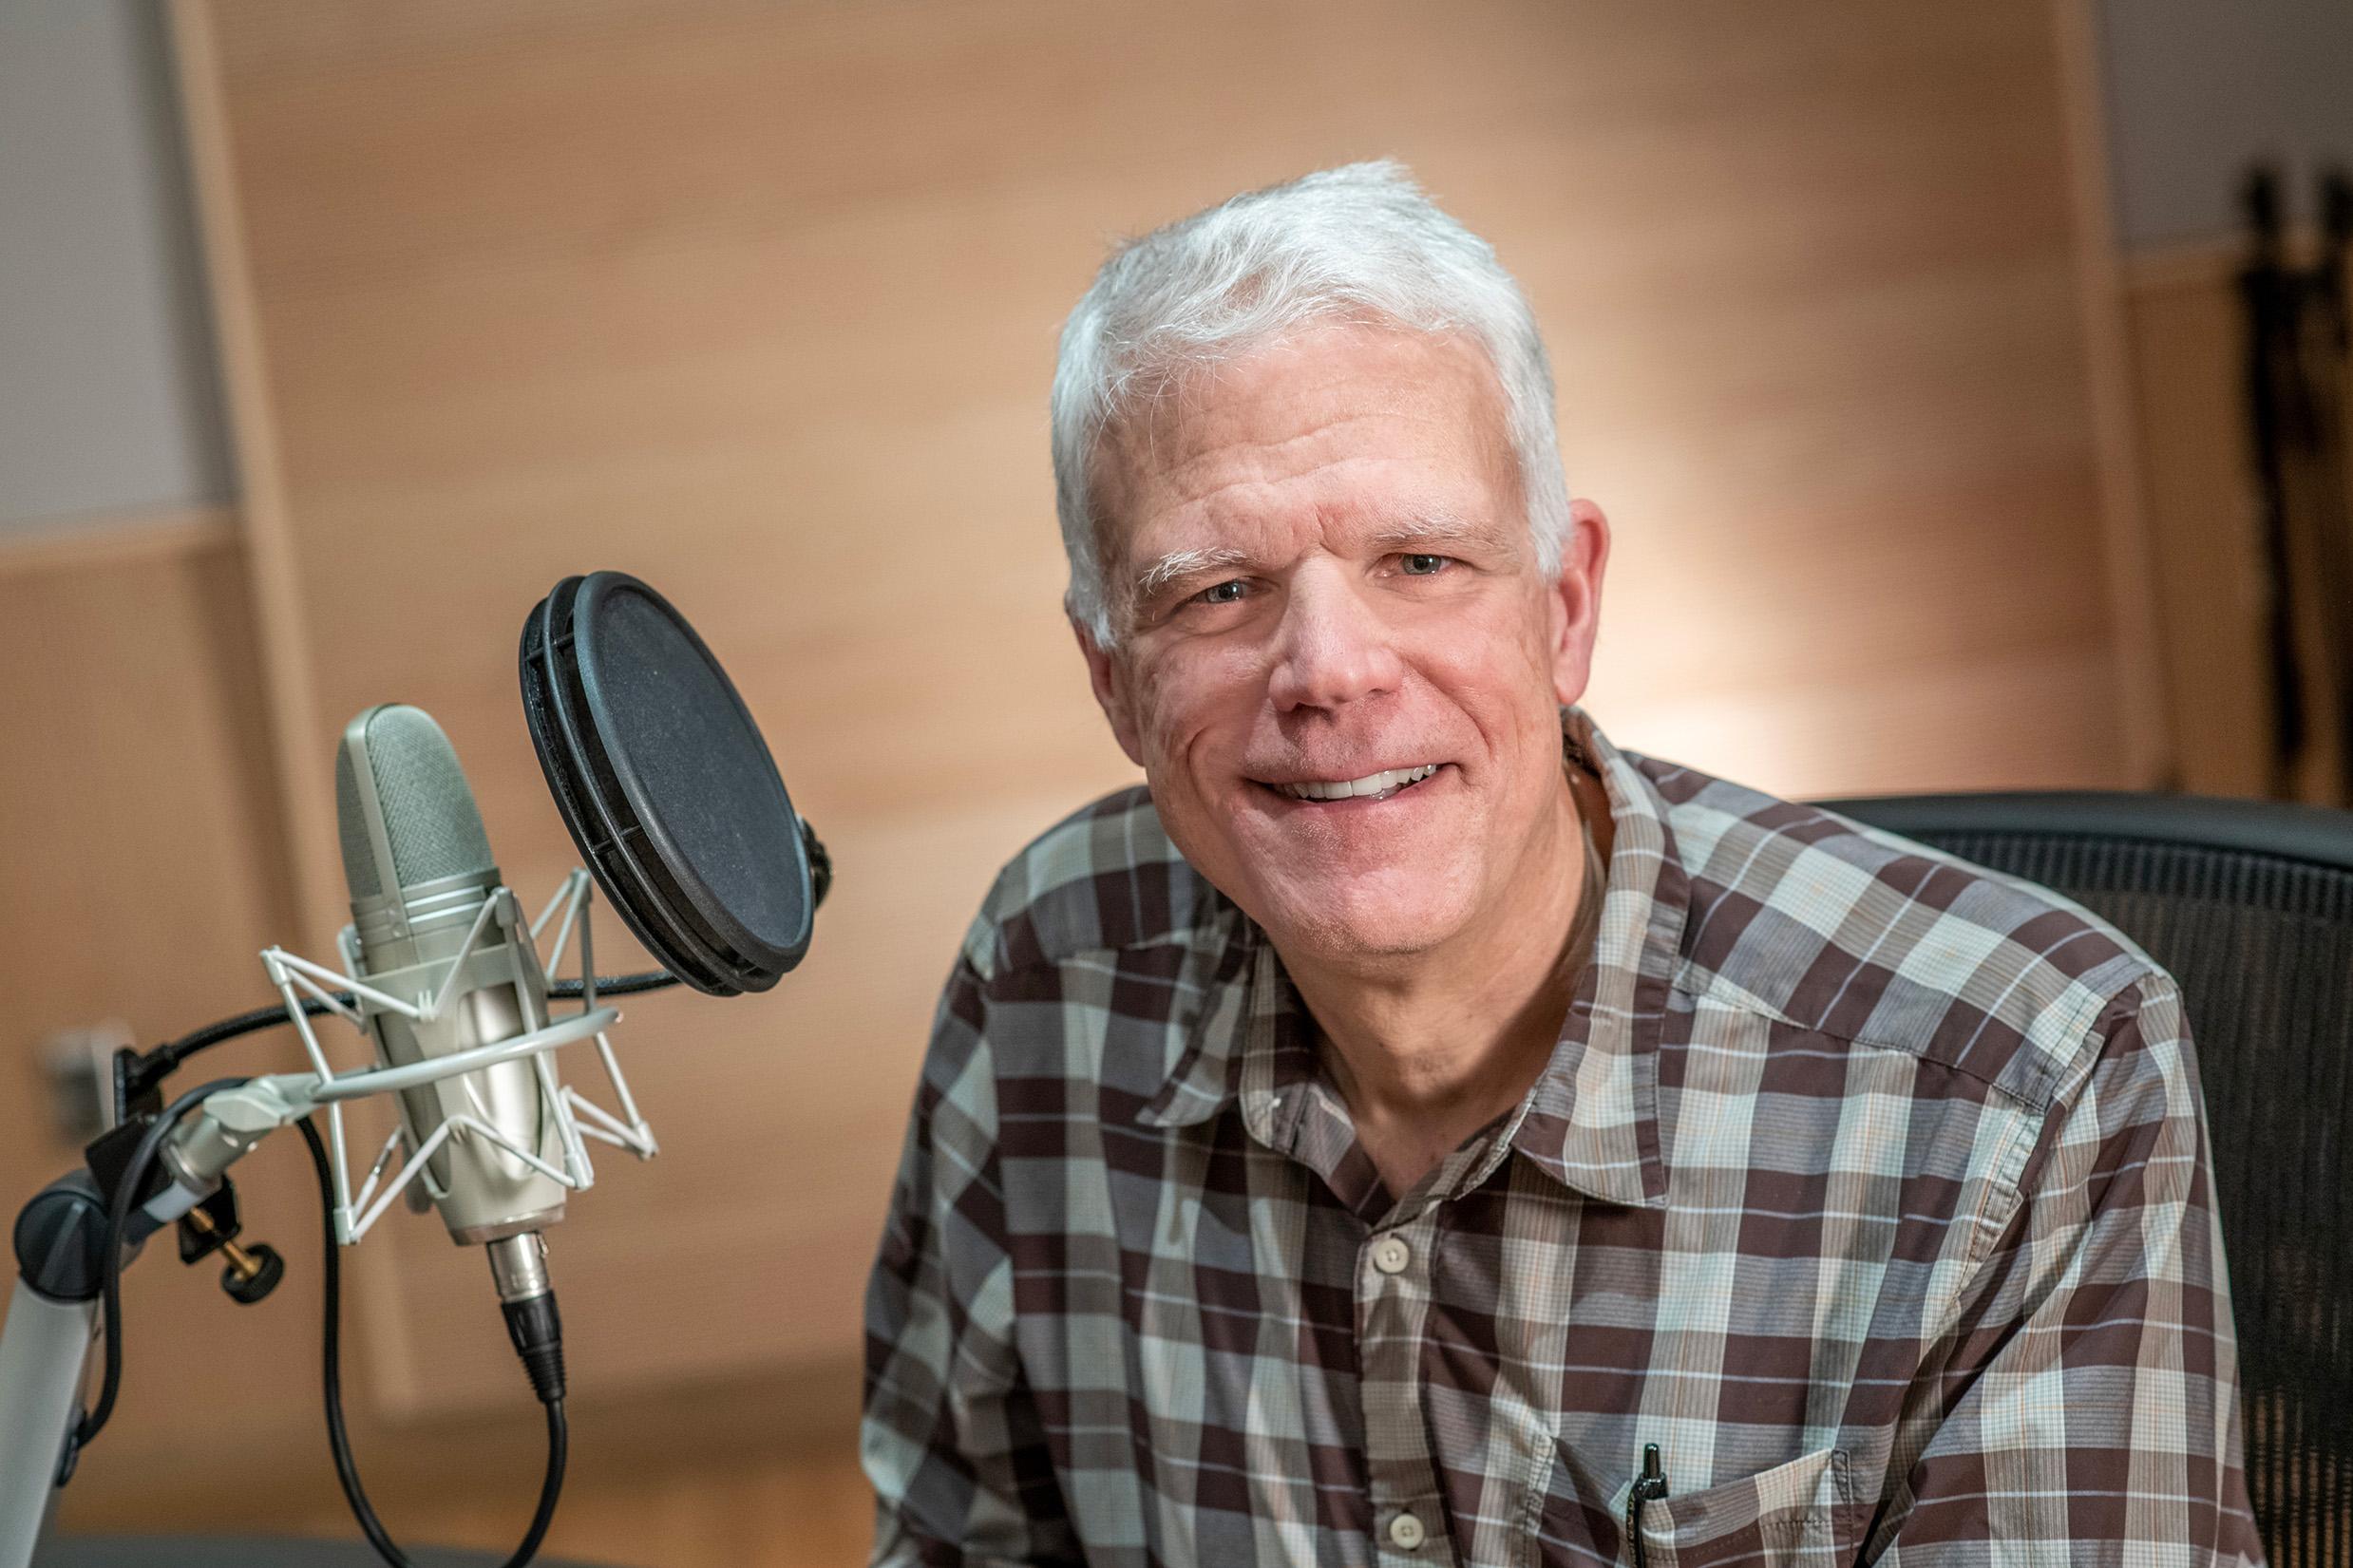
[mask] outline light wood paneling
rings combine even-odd
[[[144,1047],[269,997],[257,954],[291,920],[242,564],[231,518],[205,512],[85,521],[42,535],[12,534],[0,550],[0,1016],[6,1017],[9,1086],[0,1099],[0,1187],[9,1219],[41,1186],[78,1163],[81,1150],[50,1125],[37,1049],[52,1031],[117,1020]],[[67,1498],[69,1519],[134,1493],[142,1471],[185,1460],[190,1412],[202,1412],[209,1437],[231,1447],[310,1424],[297,1405],[250,1395],[256,1368],[271,1368],[289,1333],[316,1334],[316,1269],[303,1265],[267,1304],[241,1311],[217,1291],[217,1268],[180,1269],[165,1235],[126,1276],[126,1375],[119,1407]],[[248,1235],[295,1250],[317,1233],[316,1207],[298,1148],[261,1155],[237,1174]],[[266,1037],[219,1048],[219,1072],[288,1067],[280,1043]]]
[[[241,210],[209,19],[195,0],[174,0],[168,11],[171,55],[210,306],[211,336],[218,361],[237,473],[254,626],[266,677],[261,686],[281,808],[287,883],[294,909],[312,914],[334,907],[328,885],[335,856],[332,807],[313,784],[311,717],[317,700],[308,645],[311,624],[295,570],[284,473],[248,266]]]
[[[19,1056],[48,1030],[117,1017],[147,1044],[247,1004],[263,986],[256,954],[285,913],[270,770],[259,754],[254,661],[234,531],[225,516],[205,514],[91,523],[0,545],[0,719],[9,765],[0,770],[0,823],[8,824],[7,876],[0,879],[0,952],[7,954],[6,1009]],[[16,1188],[77,1152],[35,1138],[0,1140],[0,1171]]]
[[[2126,773],[2081,334],[2061,87],[2046,6],[1712,5],[1149,7],[1031,0],[999,6],[218,4],[203,8],[286,518],[288,572],[313,614],[292,652],[317,692],[289,788],[323,788],[334,726],[364,704],[397,696],[435,711],[467,761],[510,878],[546,888],[572,860],[518,723],[511,648],[525,609],[560,575],[606,565],[639,571],[685,607],[730,665],[843,868],[808,966],[771,997],[723,1005],[674,994],[635,1005],[624,1043],[666,1144],[655,1165],[613,1171],[554,1241],[580,1380],[628,1389],[821,1356],[855,1344],[858,1295],[938,975],[990,871],[1019,840],[1128,771],[1102,732],[1063,627],[1041,414],[1055,327],[1114,231],[1133,231],[1241,187],[1357,155],[1398,153],[1519,272],[1552,334],[1571,475],[1621,525],[1596,708],[1620,734],[1781,789],[2122,781]],[[390,1407],[423,1416],[506,1399],[514,1374],[469,1257],[416,1223],[364,1250],[373,1371]],[[313,941],[339,918],[332,876],[311,867]]]
[[[2231,255],[2219,250],[2141,264],[2122,279],[2166,670],[2181,744],[2178,759],[2180,786],[2196,793],[2259,797],[2267,792],[2270,729],[2264,634],[2266,600],[2257,505],[2244,425],[2245,351]]]
[[[2113,205],[2108,113],[2096,0],[2054,0],[2052,11],[2067,122],[2076,233],[2075,256],[2103,520],[2127,777],[2145,787],[2173,787],[2178,775],[2177,734],[2166,682],[2155,591],[2155,568],[2144,503],[2142,459],[2130,369],[2129,324],[2117,282],[2120,254]]]

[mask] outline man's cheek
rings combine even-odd
[[[1164,676],[1140,689],[1138,722],[1148,754],[1156,760],[1165,770],[1179,767],[1198,749],[1191,739],[1202,727],[1198,705],[1181,683]]]

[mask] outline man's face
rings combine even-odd
[[[1547,579],[1535,564],[1500,387],[1482,351],[1467,341],[1347,324],[1302,331],[1190,378],[1110,433],[1096,466],[1098,515],[1110,520],[1103,551],[1118,647],[1107,653],[1081,633],[1098,698],[1129,756],[1143,767],[1165,827],[1189,861],[1295,955],[1355,968],[1433,950],[1511,916],[1532,878],[1557,875],[1575,830],[1564,781],[1557,704],[1577,701],[1586,683],[1608,533],[1598,508],[1578,501],[1561,573]]]

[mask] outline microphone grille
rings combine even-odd
[[[351,746],[338,746],[335,772],[336,801],[340,845],[350,896],[356,899],[379,897],[383,891],[368,836]]]
[[[406,888],[449,877],[489,873],[496,869],[478,807],[451,746],[438,725],[423,709],[391,704],[365,715],[360,746],[346,745],[338,752],[337,778],[338,825],[347,878],[353,897],[373,897],[385,892],[368,834],[360,798],[362,787],[371,789],[384,819],[396,887]]]

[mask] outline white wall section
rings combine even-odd
[[[35,520],[221,502],[233,489],[160,7],[151,0],[0,0],[0,530]]]

